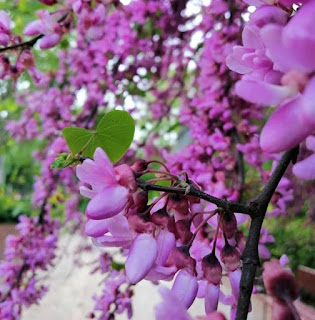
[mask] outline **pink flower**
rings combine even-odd
[[[10,25],[11,21],[9,16],[6,12],[1,10],[0,13],[0,45],[6,46],[9,44],[10,40]]]
[[[35,20],[31,22],[26,26],[24,30],[24,34],[28,36],[33,36],[41,34],[45,35],[40,40],[39,45],[41,49],[47,49],[51,48],[55,46],[60,42],[62,34],[61,28],[59,24],[47,10],[41,10],[36,13],[40,18],[39,20]]]
[[[124,209],[127,204],[129,196],[129,190],[124,186],[118,183],[113,166],[105,153],[101,148],[96,148],[94,155],[94,160],[86,159],[82,165],[77,166],[76,172],[79,179],[92,187],[90,188],[83,186],[80,189],[81,194],[92,199],[87,206],[86,213],[89,219],[98,220],[106,219],[116,215]]]
[[[119,214],[111,218],[103,220],[89,220],[86,226],[85,231],[87,235],[94,237],[93,241],[95,245],[109,247],[115,247],[130,248],[135,238],[136,234],[131,230],[127,218],[123,215]]]

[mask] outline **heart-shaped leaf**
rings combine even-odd
[[[65,138],[69,148],[72,153],[76,154],[80,153],[85,156],[92,158],[95,150],[97,147],[101,147],[106,153],[111,161],[114,162],[118,161],[128,149],[133,139],[135,128],[134,120],[127,111],[115,110],[108,113],[102,118],[97,127],[96,131],[90,131],[82,128],[70,127],[63,129],[62,133]]]

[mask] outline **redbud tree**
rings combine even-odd
[[[315,40],[314,33],[315,1],[268,0],[162,0],[55,0],[17,1],[12,4],[1,2],[0,21],[0,78],[3,87],[11,88],[16,102],[22,109],[19,119],[8,119],[6,129],[17,142],[32,140],[41,141],[40,147],[34,154],[34,160],[41,163],[41,170],[35,181],[33,197],[34,215],[21,217],[17,228],[20,234],[6,238],[5,258],[0,264],[0,318],[7,320],[21,319],[23,308],[39,302],[48,289],[37,274],[54,267],[60,233],[65,229],[91,239],[93,244],[102,248],[95,270],[106,275],[102,293],[95,298],[95,307],[87,317],[99,319],[115,319],[116,314],[125,313],[132,319],[132,299],[134,287],[143,280],[159,283],[162,301],[155,309],[156,319],[193,319],[188,310],[196,298],[204,300],[205,311],[198,319],[226,319],[217,309],[219,301],[231,307],[230,319],[246,319],[251,308],[250,299],[258,281],[263,279],[266,292],[273,297],[273,319],[300,319],[293,302],[298,296],[297,286],[285,255],[279,260],[261,263],[271,258],[266,244],[275,241],[263,224],[265,217],[287,216],[289,211],[298,212],[307,203],[310,214],[315,204],[311,180],[315,178],[315,76]],[[20,5],[30,6],[31,18],[18,30],[13,8]],[[233,292],[228,295],[222,292],[222,277],[230,283]],[[123,259],[123,264],[107,251],[107,247],[114,247]],[[57,61],[55,68],[46,68],[49,58]],[[173,281],[171,290],[164,286],[165,281]]]

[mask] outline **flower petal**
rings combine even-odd
[[[237,82],[235,86],[235,90],[238,96],[250,102],[259,104],[267,106],[274,105],[278,105],[290,97],[295,93],[290,88],[278,85],[267,83],[262,81],[246,80],[242,80]]]
[[[205,310],[206,314],[209,314],[217,310],[219,298],[220,290],[220,285],[215,285],[211,283],[208,283],[205,290]]]
[[[102,148],[98,147],[95,151],[93,157],[94,160],[97,166],[98,167],[103,169],[114,179],[115,177],[114,170],[113,166],[104,150]]]
[[[133,243],[128,256],[125,266],[127,279],[132,284],[136,284],[141,280],[148,274],[154,263],[157,256],[157,245],[156,241],[152,235],[148,234],[139,234]]]
[[[315,152],[315,136],[310,136],[306,138],[306,145],[307,149]]]
[[[300,96],[284,104],[274,112],[268,120],[263,129],[261,134],[260,141],[261,148],[266,152],[280,152],[292,148],[296,146],[312,133],[312,130],[306,124],[304,120],[302,111],[303,101]]]
[[[88,220],[88,221],[85,226],[85,231],[86,235],[93,237],[98,237],[103,235],[108,232],[107,224],[106,220]]]
[[[10,25],[11,21],[9,16],[5,11],[1,10],[0,13],[0,26],[4,29],[6,30],[4,31],[9,31],[10,29]]]
[[[180,302],[174,294],[167,288],[162,286],[163,287],[159,287],[159,292],[161,295],[163,299],[162,303],[158,304],[155,308],[155,319],[158,320],[173,320],[177,319],[184,320],[192,320],[192,319],[187,312],[185,308]]]
[[[61,35],[57,33],[53,33],[46,35],[41,39],[39,43],[39,47],[42,49],[49,49],[55,46],[59,43],[61,39]]]
[[[315,179],[315,152],[314,154],[303,160],[297,163],[293,166],[293,173],[298,177],[305,180],[311,180]]]
[[[42,33],[44,26],[41,20],[37,20],[30,22],[24,29],[23,33],[27,36],[34,36]]]
[[[176,241],[174,233],[169,232],[165,230],[161,230],[157,238],[158,254],[156,260],[156,264],[161,265],[165,265],[165,263],[172,249],[175,247]]]
[[[129,193],[127,189],[117,184],[118,185],[110,186],[105,188],[94,197],[88,204],[86,210],[86,214],[88,218],[95,220],[99,220],[106,219],[112,217],[117,214],[124,209],[127,203]]]
[[[191,275],[185,270],[181,270],[178,274],[175,280],[172,288],[171,291],[181,302],[187,309],[189,308],[195,299],[198,291],[198,283],[197,278]]]

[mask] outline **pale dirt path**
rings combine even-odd
[[[91,298],[94,293],[101,288],[99,285],[103,279],[99,274],[90,275],[91,266],[78,267],[73,264],[73,256],[70,251],[78,242],[78,237],[75,236],[69,243],[69,236],[64,236],[62,242],[63,252],[63,256],[57,264],[55,269],[51,270],[47,281],[50,285],[50,290],[41,301],[39,305],[33,305],[23,313],[22,320],[85,320],[90,311],[93,309],[93,301]],[[146,280],[136,286],[136,291],[134,299],[134,315],[132,319],[137,320],[154,320],[154,307],[160,300],[156,287]],[[189,311],[192,316],[204,315],[204,308],[202,300],[197,299]],[[256,309],[255,316],[251,314],[248,320],[268,320],[263,317],[263,307],[257,300],[253,304],[253,308]],[[95,248],[91,253],[86,253],[85,258],[89,261],[98,255],[99,248]],[[228,316],[229,314],[229,308],[221,304],[218,309]],[[128,318],[124,315],[119,315],[116,320],[124,320]],[[162,282],[170,287],[172,283]]]

